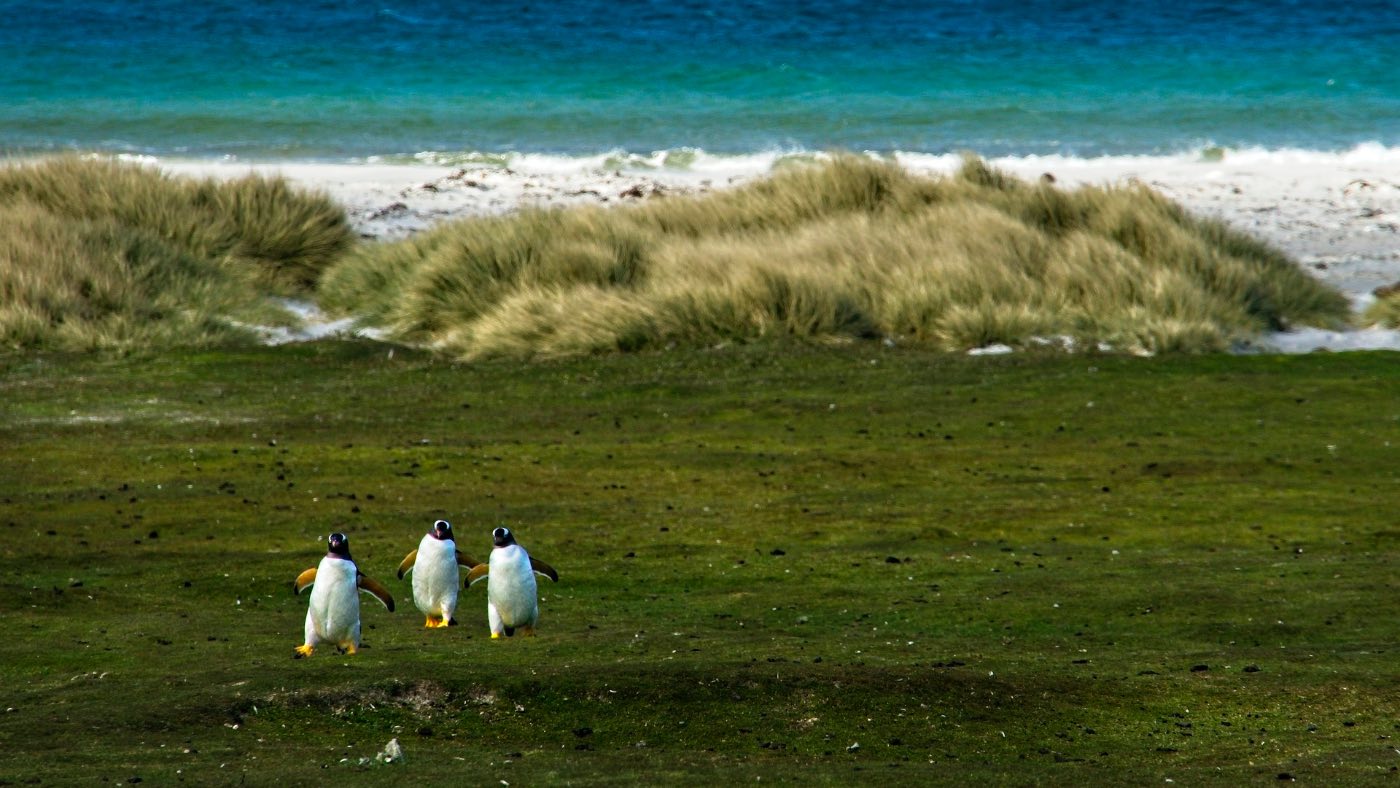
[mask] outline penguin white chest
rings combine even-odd
[[[493,549],[489,562],[488,591],[488,601],[498,614],[505,627],[532,626],[538,617],[537,584],[528,555],[518,544]]]
[[[360,623],[360,610],[358,592],[358,569],[353,561],[328,555],[321,560],[309,601],[307,624],[308,636],[314,631],[316,641],[334,643],[352,643],[358,646]]]
[[[450,618],[454,613],[459,591],[460,575],[457,563],[455,542],[449,539],[439,539],[430,534],[423,537],[419,546],[412,577],[412,587],[415,604],[426,615]]]

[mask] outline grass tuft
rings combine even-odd
[[[120,349],[175,345],[202,347],[249,341],[253,335],[233,321],[256,322],[279,319],[268,299],[269,295],[308,296],[324,268],[347,250],[354,239],[343,211],[325,196],[297,192],[283,180],[252,175],[231,182],[171,178],[151,168],[98,159],[64,157],[0,168],[0,346],[67,350]]]
[[[1376,298],[1365,310],[1362,315],[1361,321],[1364,325],[1385,328],[1400,328],[1400,286],[1391,286],[1378,289],[1375,294]]]

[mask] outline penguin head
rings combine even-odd
[[[328,553],[344,558],[350,558],[350,548],[348,538],[345,534],[337,532],[330,535],[328,539]]]
[[[504,527],[498,527],[493,532],[493,542],[496,547],[505,547],[516,543],[513,535],[509,529]]]
[[[430,532],[437,540],[453,540],[453,534],[450,522],[440,519],[435,521]]]

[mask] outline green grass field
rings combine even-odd
[[[1400,551],[1400,370],[1391,353],[1133,358],[1026,354],[973,358],[867,345],[828,348],[782,343],[523,364],[494,361],[463,366],[382,344],[331,342],[301,346],[109,356],[0,355],[0,784],[177,783],[712,784],[746,782],[941,784],[1275,784],[1282,778],[1327,785],[1393,783],[1400,763],[1400,619],[1395,615]],[[436,517],[452,520],[463,550],[485,556],[491,528],[504,522],[562,577],[544,590],[538,638],[490,641],[482,586],[466,591],[458,628],[426,631],[396,565]],[[290,583],[321,556],[331,530],[348,532],[360,568],[395,591],[400,609],[392,615],[364,596],[365,649],[293,661],[307,604]],[[392,738],[404,748],[402,763],[375,761]]]

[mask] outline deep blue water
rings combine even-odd
[[[1343,151],[1367,142],[1400,149],[1400,4],[1393,2],[1091,0],[1087,2],[923,2],[755,0],[554,0],[522,4],[483,2],[149,1],[0,2],[0,155],[78,149],[175,156],[346,160],[422,153],[537,153],[576,156],[619,150],[637,153],[692,148],[716,155],[832,149],[937,153],[971,150],[988,156],[1168,154],[1210,147]]]

